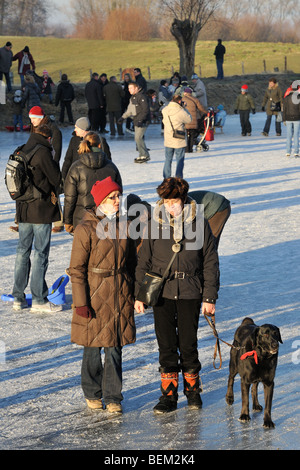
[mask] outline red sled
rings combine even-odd
[[[213,141],[214,139],[214,129],[208,128],[206,134],[205,139],[208,141]]]
[[[10,132],[11,132],[15,131],[20,132],[20,126],[18,126],[17,125],[16,130],[14,126],[5,126],[6,129]],[[23,131],[30,131],[30,125],[23,125]]]

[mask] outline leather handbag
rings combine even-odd
[[[169,116],[168,117],[171,124],[171,126],[173,130],[173,138],[176,138],[184,140],[185,138],[185,131],[177,130],[179,129],[174,129],[173,125]]]
[[[280,101],[278,102],[276,102],[271,99],[270,108],[271,111],[273,112],[273,111],[277,112],[281,111],[281,105]]]
[[[138,293],[135,299],[142,302],[148,306],[155,306],[158,302],[163,286],[166,280],[170,270],[172,264],[178,252],[174,252],[174,253],[163,275],[163,276],[150,272],[151,273],[146,273],[143,280]]]

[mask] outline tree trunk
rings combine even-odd
[[[188,20],[183,20],[174,19],[171,28],[171,33],[175,38],[179,49],[180,59],[180,74],[185,75],[189,77],[194,73],[195,57],[195,48],[197,39],[201,28],[201,24]]]

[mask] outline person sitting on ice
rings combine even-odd
[[[219,106],[218,104],[217,111],[215,117],[215,127],[221,128],[221,132],[223,132],[223,128],[225,124],[227,113],[225,110],[223,105],[221,103]]]

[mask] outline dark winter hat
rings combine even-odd
[[[8,41],[5,46],[8,47],[12,47],[12,43],[9,41]]]
[[[29,51],[29,47],[27,46],[25,46],[23,50],[23,51],[28,53]]]
[[[193,90],[191,88],[187,87],[184,89],[184,93],[192,94]]]
[[[103,201],[111,192],[116,191],[122,192],[121,188],[110,176],[101,181],[97,181],[93,186],[91,190],[91,193],[94,199],[94,201],[97,207],[103,202]]]
[[[88,131],[90,128],[90,122],[88,118],[86,117],[82,117],[76,120],[78,121],[75,122],[75,126],[84,131]]]
[[[61,79],[63,81],[67,81],[68,79],[67,74],[62,74]]]

